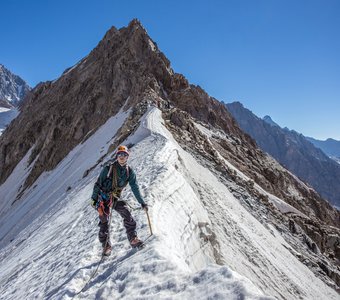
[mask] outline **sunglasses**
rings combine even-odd
[[[123,152],[124,153],[119,153],[118,152],[117,157],[128,157],[128,154],[127,154]]]

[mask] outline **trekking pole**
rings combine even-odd
[[[145,210],[147,217],[150,230],[150,236],[154,235],[153,234],[151,224],[150,218],[148,212],[148,210]]]

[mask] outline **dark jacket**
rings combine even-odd
[[[127,166],[122,166],[115,160],[113,163],[104,167],[100,174],[94,187],[92,196],[91,198],[97,201],[100,194],[104,198],[109,199],[109,194],[114,191],[119,199],[120,193],[128,182],[131,188],[131,189],[137,200],[140,204],[144,204],[144,201],[140,193],[135,173],[131,167]],[[113,181],[114,171],[117,175],[117,181],[118,189],[113,190]]]

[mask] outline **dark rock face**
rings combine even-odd
[[[228,109],[237,121],[242,129],[255,139],[259,147],[271,155],[290,171],[309,184],[322,196],[340,208],[340,165],[335,162],[324,154],[321,150],[317,148],[311,143],[301,134],[287,129],[283,129],[278,126],[274,126],[257,117],[250,111],[243,107],[241,103],[236,102],[227,105]]]
[[[19,102],[23,99],[30,90],[30,88],[23,79],[16,75],[12,73],[2,65],[0,63],[0,107],[12,108],[8,106],[14,106],[14,107],[18,106]]]

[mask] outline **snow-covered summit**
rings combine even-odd
[[[226,185],[213,173],[203,166],[201,161],[193,156],[176,142],[172,134],[167,128],[159,110],[151,107],[143,117],[136,132],[124,142],[134,144],[129,163],[135,169],[142,192],[148,204],[154,235],[148,239],[145,249],[138,252],[129,249],[120,217],[114,214],[111,229],[113,244],[113,255],[105,260],[99,267],[98,272],[81,293],[77,295],[90,278],[100,259],[100,246],[97,240],[97,214],[88,204],[93,186],[101,168],[96,162],[100,156],[104,162],[112,157],[105,155],[116,134],[129,112],[120,112],[105,123],[94,135],[71,151],[53,171],[43,173],[33,187],[29,188],[22,197],[23,205],[17,202],[11,206],[8,200],[16,194],[28,173],[31,166],[27,162],[27,154],[0,189],[1,196],[6,198],[1,207],[0,240],[0,277],[1,285],[0,294],[2,299],[106,299],[274,299],[338,299],[338,294],[318,278],[296,258],[290,245],[284,240],[281,232],[274,225],[264,225],[246,209],[230,190],[243,192],[241,187]],[[137,220],[139,237],[145,239],[150,235],[145,214],[138,210],[133,212]],[[123,197],[133,208],[138,205],[131,192],[128,188]],[[88,175],[83,177],[85,171]]]

